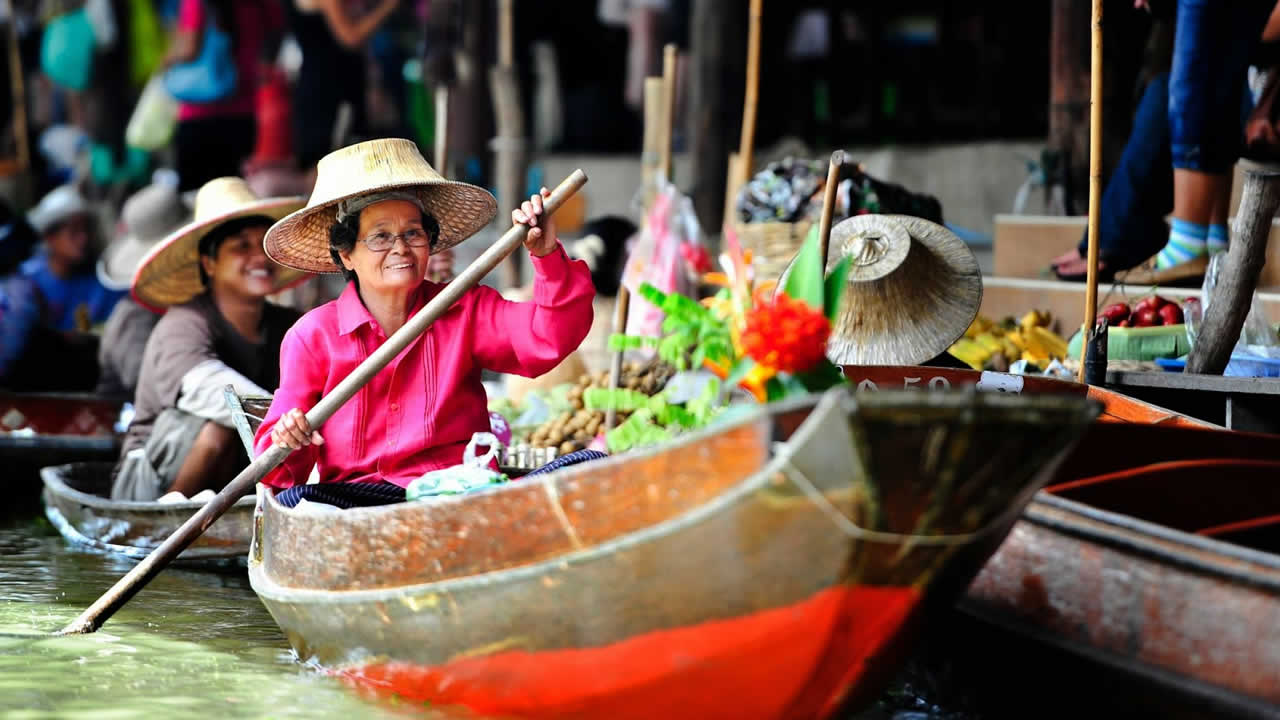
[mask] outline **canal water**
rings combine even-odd
[[[51,635],[70,621],[131,567],[127,561],[70,548],[35,508],[16,517],[0,517],[0,717],[11,719],[121,720],[152,717],[281,718],[463,718],[468,713],[364,696],[319,668],[299,663],[272,619],[253,592],[243,568],[214,571],[169,568],[156,577],[99,632],[89,635],[61,637]],[[844,716],[841,720],[866,720],[897,717],[907,720],[958,717],[923,700],[903,695],[911,686],[900,680],[879,707]]]

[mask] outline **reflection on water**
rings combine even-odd
[[[27,520],[0,527],[0,713],[6,718],[61,718],[107,720],[190,714],[194,717],[242,718],[359,717],[443,717],[439,712],[362,699],[335,679],[297,663],[274,622],[253,593],[243,571],[209,572],[167,569],[144,589],[97,634],[65,637],[52,636],[129,569],[127,562],[70,550],[46,523]]]

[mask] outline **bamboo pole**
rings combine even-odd
[[[1102,12],[1103,0],[1092,0],[1092,20],[1091,33],[1092,39],[1090,105],[1090,165],[1087,245],[1087,274],[1085,320],[1082,336],[1080,366],[1077,379],[1083,383],[1086,375],[1086,360],[1090,341],[1096,331],[1098,254],[1098,227],[1100,218],[1102,129]]]
[[[448,170],[448,127],[449,88],[443,84],[435,88],[434,98],[435,133],[433,158],[436,170],[445,177],[451,176]]]
[[[819,232],[822,266],[825,275],[829,253],[829,242],[836,198],[837,187],[839,180],[839,171],[844,163],[844,151],[836,150],[831,155],[824,193],[823,204],[820,217]]]
[[[676,80],[677,48],[676,44],[667,44],[664,49],[662,85],[662,104],[660,160],[659,165],[662,178],[667,182],[674,182],[672,162],[674,125],[676,102]]]
[[[254,486],[290,454],[290,448],[273,446],[263,453],[141,562],[132,569],[59,634],[81,634],[94,632],[198,537],[241,497],[253,490]],[[525,240],[529,226],[521,223],[513,227],[485,251],[453,281],[444,288],[313,407],[305,415],[311,428],[321,428],[329,418],[443,314],[466,292],[475,286]],[[544,202],[545,217],[550,216],[587,182],[586,176],[580,168],[562,182]]]
[[[496,118],[496,137],[490,142],[495,154],[497,198],[501,207],[518,207],[523,198],[526,170],[523,108],[520,99],[519,80],[514,64],[514,31],[513,0],[499,0],[498,37],[498,64],[490,70],[490,92]],[[516,257],[510,257],[502,266],[502,282],[507,288],[520,285],[520,263]]]
[[[647,208],[651,202],[653,191],[657,186],[656,177],[663,173],[664,156],[663,151],[662,124],[659,120],[663,114],[664,80],[659,77],[647,77],[644,82],[644,98],[643,102],[644,114],[641,165],[642,173],[641,180],[642,206]]]
[[[739,176],[735,185],[740,188],[750,179],[753,165],[753,149],[758,101],[762,0],[750,0],[748,40],[748,50],[742,128],[738,160]]]

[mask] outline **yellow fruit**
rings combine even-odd
[[[981,370],[984,364],[991,354],[980,345],[969,339],[961,339],[952,346],[949,351],[952,355],[976,370]]]
[[[983,333],[972,340],[990,353],[1003,352],[1003,346],[999,340],[989,333]]]
[[[1022,351],[1020,347],[1007,335],[1000,338],[1003,349],[1003,353],[1006,357],[1015,358],[1019,357]]]
[[[1068,354],[1068,344],[1064,339],[1043,327],[1034,327],[1031,331],[1031,338],[1033,347],[1038,346],[1040,353],[1048,357],[1062,359]]]

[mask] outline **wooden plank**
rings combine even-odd
[[[1125,371],[1113,370],[1108,372],[1107,377],[1109,385],[1144,387],[1212,393],[1263,395],[1280,395],[1280,378],[1257,378],[1231,377],[1150,371]]]
[[[996,214],[994,224],[993,247],[993,265],[995,276],[1050,279],[1049,264],[1051,259],[1070,251],[1079,244],[1087,224],[1086,216],[1055,216]],[[1274,260],[1263,267],[1259,280],[1259,288],[1280,288],[1280,219],[1274,219],[1268,236],[1266,256]],[[1235,217],[1230,220],[1234,228]]]
[[[1031,309],[1047,310],[1060,320],[1059,331],[1066,335],[1073,334],[1083,321],[1084,284],[1045,280],[984,276],[984,292],[980,311],[984,315],[996,320],[1010,315],[1020,317]],[[1151,293],[1152,286],[1123,285],[1106,283],[1099,286],[1098,305],[1103,307],[1116,302],[1133,302]],[[1259,292],[1257,297],[1263,310],[1273,321],[1280,322],[1280,291]],[[1196,289],[1160,288],[1159,295],[1178,302],[1187,297],[1199,297],[1201,293]]]

